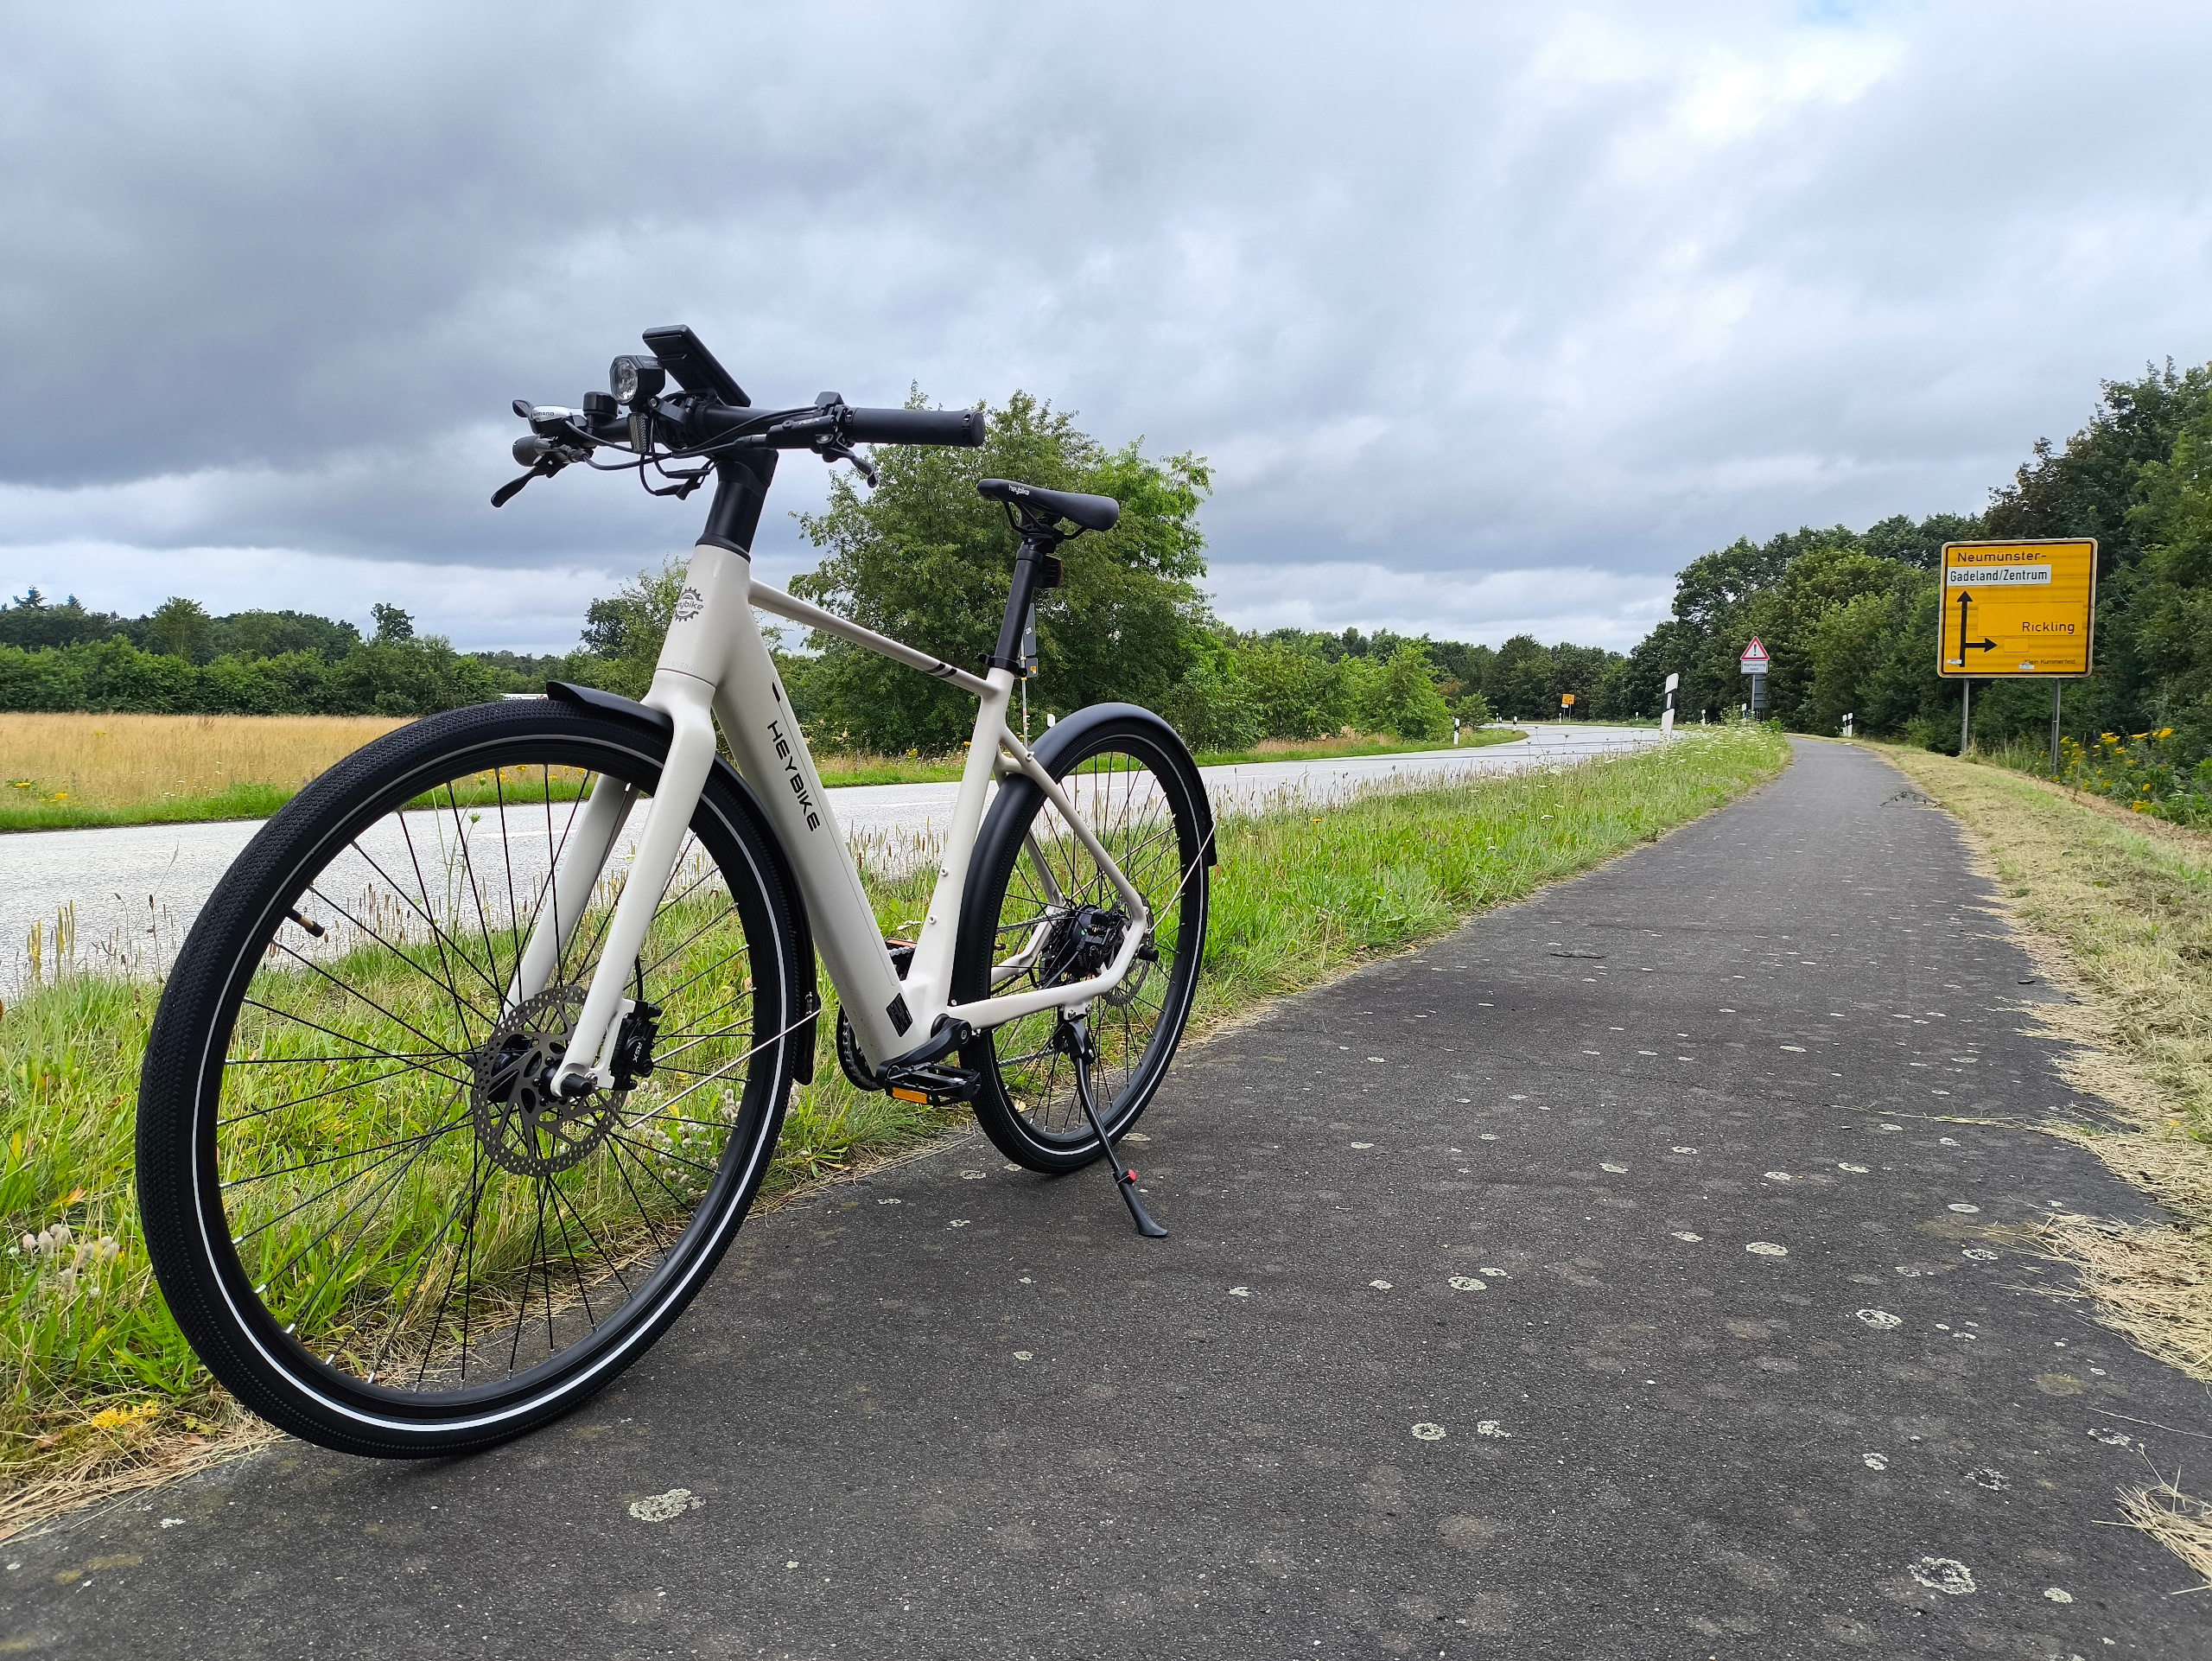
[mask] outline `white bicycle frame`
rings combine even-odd
[[[749,558],[712,543],[698,544],[645,703],[673,722],[666,761],[555,1087],[573,1091],[588,1082],[610,1090],[620,1025],[632,1006],[623,989],[668,883],[715,755],[717,719],[743,779],[754,788],[786,853],[822,958],[864,1053],[880,1066],[926,1042],[946,1015],[978,1031],[1050,1008],[1082,1011],[1122,980],[1154,926],[1150,909],[1092,829],[1005,721],[1016,678],[1002,667],[979,678],[752,579]],[[850,642],[952,684],[977,697],[979,707],[933,892],[906,977],[899,977],[753,610],[754,607]],[[955,1005],[950,990],[959,920],[973,851],[994,782],[1019,775],[1033,780],[1109,880],[1131,920],[1115,959],[1096,977]],[[551,875],[550,904],[541,907],[509,995],[515,1002],[543,990],[575,931],[637,800],[637,791],[601,774]],[[1002,983],[1036,961],[1050,925],[1041,921],[1013,958],[994,964],[992,985]],[[1049,897],[1052,875],[1033,848]]]

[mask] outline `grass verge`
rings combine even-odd
[[[2126,1128],[2051,1124],[2038,1127],[2081,1143],[2175,1216],[2172,1225],[2139,1228],[2083,1218],[2051,1219],[2042,1234],[2045,1250],[2077,1268],[2082,1295],[2100,1320],[2143,1350],[2200,1379],[2212,1381],[2212,838],[1998,766],[1884,746],[1881,753],[1963,824],[1974,838],[2030,950],[2051,981],[2075,994],[2075,1002],[2037,1007],[2044,1028],[2072,1047],[2061,1068],[2075,1086],[2113,1105]],[[2171,1486],[2124,1491],[2123,1511],[2212,1581],[2212,1512]]]
[[[63,1505],[203,1462],[261,1435],[206,1378],[163,1308],[137,1235],[130,1170],[136,1074],[159,987],[105,975],[72,974],[19,1000],[0,1017],[0,1224],[14,1244],[0,1261],[0,1537]],[[1760,729],[1714,729],[1626,757],[1402,792],[1378,786],[1320,809],[1280,802],[1270,812],[1226,820],[1195,1033],[1218,1027],[1271,998],[1323,983],[1369,959],[1441,935],[1465,918],[1649,841],[1776,775],[1789,760],[1786,741]],[[815,1084],[795,1092],[763,1200],[882,1163],[938,1138],[965,1117],[852,1091],[826,1050]],[[901,880],[868,879],[886,926],[920,912],[928,866]]]

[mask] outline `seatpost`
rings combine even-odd
[[[1027,618],[1038,589],[1058,587],[1062,567],[1055,551],[1063,539],[1053,529],[1027,525],[1016,560],[1006,610],[995,650],[988,660],[988,668],[1007,668],[1019,678],[1023,676],[1022,640]]]

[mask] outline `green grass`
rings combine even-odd
[[[0,1261],[0,1471],[11,1492],[56,1475],[111,1473],[167,1438],[221,1422],[227,1411],[177,1333],[150,1278],[131,1197],[131,1155],[137,1070],[159,989],[145,983],[72,972],[15,1002],[0,1018],[0,1227],[12,1244]],[[1375,788],[1326,808],[1226,819],[1196,1027],[1203,1031],[1269,998],[1320,983],[1364,960],[1439,936],[1465,918],[1649,840],[1777,774],[1788,760],[1787,741],[1761,729],[1718,729],[1624,758],[1412,792]],[[837,1072],[824,1020],[816,1083],[795,1092],[767,1184],[768,1199],[932,1139],[957,1117],[853,1091]],[[868,881],[885,927],[922,911],[927,873],[895,882]]]
[[[294,789],[274,785],[239,783],[218,794],[178,798],[121,807],[87,805],[65,799],[10,799],[16,792],[0,790],[0,832],[270,818],[297,792]]]
[[[1412,741],[1371,735],[1344,739],[1320,740],[1270,749],[1202,752],[1196,758],[1201,767],[1291,761],[1427,752],[1456,748],[1449,739]],[[1456,748],[1472,749],[1526,740],[1528,733],[1516,729],[1481,728],[1465,734]]]
[[[11,803],[0,792],[0,832],[157,824],[260,819],[271,817],[298,792],[293,788],[265,784],[238,784],[218,794],[175,799],[123,806],[92,805],[62,800],[29,799]],[[511,804],[519,799],[569,801],[581,794],[583,775],[561,776],[570,770],[556,769],[549,785],[535,768],[513,770],[531,774],[526,780],[512,775],[495,783],[487,773],[456,791],[416,799],[410,806],[493,806],[504,799]]]

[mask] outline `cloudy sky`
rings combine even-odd
[[[1739,534],[1977,506],[2037,437],[2080,426],[2101,379],[2212,357],[2210,8],[2080,4],[1145,5],[1108,7],[1014,5],[14,8],[0,39],[0,346],[13,407],[0,436],[0,580],[133,613],[181,591],[217,609],[289,606],[365,620],[372,601],[394,600],[463,646],[565,647],[591,595],[690,543],[699,506],[650,501],[620,477],[563,476],[495,512],[517,396],[573,404],[651,324],[690,321],[760,403],[899,403],[912,382],[947,405],[1033,391],[1103,438],[1211,457],[1218,488],[1205,513],[1217,608],[1240,626],[1382,627],[1494,642],[1516,631],[1625,647],[1664,611],[1675,568]],[[787,460],[756,556],[774,580],[812,562],[785,510],[820,500],[821,468]]]

